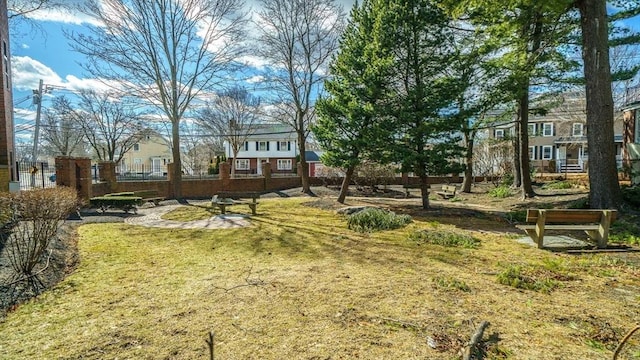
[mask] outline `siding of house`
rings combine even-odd
[[[233,153],[227,141],[224,142],[225,153],[230,162],[235,162],[235,164],[248,162],[250,168],[246,169],[241,169],[236,166],[236,174],[261,174],[262,171],[261,164],[268,161],[271,165],[272,173],[279,174],[292,174],[296,172],[298,149],[295,132],[290,127],[278,124],[279,125],[267,125],[261,126],[254,130],[254,134],[247,137],[245,144],[238,153],[236,159],[233,158]]]
[[[152,135],[146,139],[138,143],[138,146],[131,149],[124,155],[119,165],[119,170],[121,171],[125,170],[135,172],[166,172],[166,165],[172,162],[172,157],[171,150],[164,140],[158,136]],[[154,160],[156,165],[160,164],[160,168],[154,168]]]

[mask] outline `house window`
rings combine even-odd
[[[256,150],[259,151],[269,151],[269,142],[265,141],[259,141],[257,142],[256,143]]]
[[[553,147],[551,146],[542,146],[542,159],[544,160],[548,160],[552,159],[552,151]]]
[[[528,135],[531,136],[536,136],[536,124],[528,124]]]
[[[137,165],[143,164],[142,163],[142,159],[140,158],[134,158],[134,162],[133,163]]]
[[[504,129],[496,129],[495,132],[495,138],[499,139],[504,138]]]
[[[529,146],[529,159],[531,160],[535,160],[536,156],[535,155],[535,146],[531,146],[530,148]]]
[[[290,151],[290,142],[288,141],[279,141],[277,144],[277,150],[280,151]]]
[[[5,81],[7,89],[10,89],[10,80],[9,69],[9,65],[8,61],[9,61],[8,55],[7,44],[6,40],[3,40],[3,53],[4,73]]]
[[[292,160],[290,159],[278,159],[277,162],[277,170],[291,170],[292,168]]]
[[[572,129],[572,136],[583,136],[583,124],[581,123],[574,123]]]
[[[250,169],[249,164],[249,159],[236,159],[236,170],[248,170]]]
[[[553,123],[545,123],[543,124],[542,135],[546,137],[553,136]]]
[[[137,143],[133,145],[133,151],[137,151],[136,152],[140,150],[140,147],[138,143]]]

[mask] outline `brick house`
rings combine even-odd
[[[9,181],[17,181],[17,172],[15,162],[15,145],[14,136],[13,109],[10,56],[8,23],[7,4],[6,0],[0,0],[0,50],[2,58],[2,73],[0,77],[0,181],[0,191],[9,191]]]

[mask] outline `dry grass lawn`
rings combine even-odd
[[[0,326],[0,359],[208,359],[207,334],[214,330],[216,359],[458,359],[460,349],[483,319],[491,323],[485,335],[485,359],[606,359],[627,331],[640,322],[640,273],[637,253],[572,255],[553,253],[518,243],[515,228],[493,216],[474,212],[424,211],[397,203],[398,210],[411,214],[415,221],[404,229],[367,234],[347,230],[345,218],[331,210],[307,205],[332,200],[289,199],[263,199],[249,228],[226,230],[161,230],[117,224],[90,224],[78,228],[81,263],[75,272],[50,291],[16,309]],[[480,239],[478,248],[446,247],[409,239],[411,233],[422,230],[446,229]],[[542,290],[526,290],[498,283],[497,278],[507,270],[521,274],[520,280],[543,284]],[[184,220],[209,215],[208,210],[193,206],[173,215]],[[637,336],[630,341],[620,359],[640,359],[640,346]]]

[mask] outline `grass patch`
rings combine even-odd
[[[191,221],[208,219],[216,214],[215,209],[209,204],[195,204],[197,205],[182,206],[163,214],[161,218],[165,220],[180,221]]]
[[[455,291],[470,292],[471,290],[469,286],[463,281],[453,278],[440,276],[433,279],[433,283],[435,288],[449,291]]]
[[[371,232],[385,230],[391,230],[403,227],[412,222],[411,216],[407,215],[398,215],[393,212],[378,208],[367,208],[349,216],[347,223],[349,229],[359,232]]]
[[[532,266],[510,265],[505,268],[497,275],[496,279],[498,283],[519,289],[530,290],[548,294],[562,286],[561,282],[571,280],[573,278],[556,269],[557,263],[550,261],[543,266]]]
[[[513,196],[513,192],[511,188],[507,185],[500,185],[490,190],[488,194],[492,197],[497,198],[505,198]]]
[[[560,318],[579,318],[589,311],[598,313],[598,323],[609,323],[615,329],[624,329],[637,320],[635,311],[640,285],[638,269],[603,254],[575,257],[528,248],[494,232],[494,220],[446,216],[430,211],[416,211],[413,222],[406,227],[382,232],[360,233],[347,229],[345,218],[332,210],[303,205],[309,198],[261,199],[258,215],[250,217],[251,227],[235,229],[157,229],[121,224],[89,224],[78,227],[79,267],[58,286],[14,310],[0,324],[0,358],[4,360],[43,359],[199,359],[208,357],[205,341],[210,330],[216,333],[216,359],[366,358],[371,359],[453,359],[481,318],[489,320],[496,340],[487,347],[486,359],[529,358],[597,359],[603,356],[585,344],[587,338],[603,342],[585,327],[584,337],[577,337],[558,322]],[[533,268],[562,283],[570,271],[580,273],[581,280],[553,290],[552,297],[535,291],[508,291],[494,280],[501,264],[531,264]],[[472,252],[433,246],[418,247],[408,238],[419,229],[448,230],[454,220],[461,229],[450,229],[455,233],[472,235],[483,243]],[[189,205],[172,214],[188,221],[209,216],[207,209]],[[616,286],[597,276],[601,269],[616,269]],[[521,341],[525,330],[527,338],[537,339],[534,345]],[[436,342],[436,350],[425,341],[429,335]]]
[[[439,227],[435,228],[418,230],[413,232],[409,235],[409,240],[422,244],[438,245],[446,247],[459,247],[473,249],[477,249],[481,241],[468,234],[461,231],[457,231]]]

